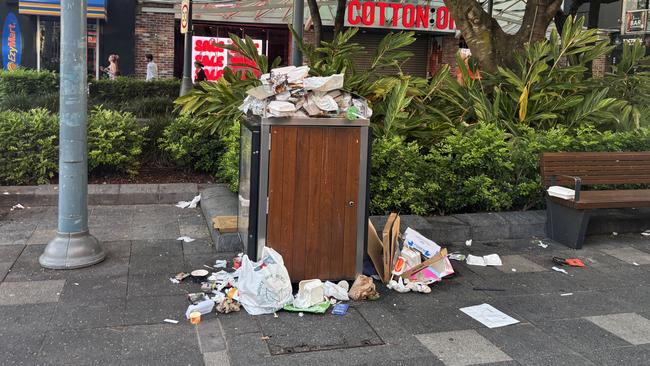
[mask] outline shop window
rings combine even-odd
[[[40,20],[40,64],[42,69],[59,72],[60,67],[60,52],[61,30],[59,18],[53,18],[45,17]],[[95,75],[96,57],[96,52],[98,45],[98,24],[94,21],[87,24],[87,41],[88,45],[87,56],[87,60],[88,74]]]

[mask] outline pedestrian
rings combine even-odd
[[[147,66],[146,77],[146,81],[152,81],[156,79],[158,79],[158,68],[157,64],[153,61],[153,55],[151,54],[146,54]]]
[[[117,54],[111,54],[108,59],[109,65],[108,67],[101,67],[100,70],[107,74],[109,78],[109,79],[113,80],[118,76],[120,75],[118,63],[119,57]]]
[[[203,68],[203,64],[199,61],[195,61],[194,63],[195,67],[197,70],[195,78],[195,82],[199,82],[206,81],[208,80],[205,72]]]

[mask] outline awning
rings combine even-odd
[[[19,0],[19,13],[22,14],[42,15],[51,16],[60,16],[61,0]],[[107,0],[87,0],[87,18],[106,19],[106,4]]]

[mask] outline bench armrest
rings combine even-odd
[[[575,193],[574,200],[576,202],[578,202],[580,198],[581,185],[582,183],[581,178],[576,176],[563,175],[559,174],[561,175],[552,175],[551,177],[551,181],[552,185],[557,185],[557,181],[556,177],[563,177],[573,179],[575,183],[574,188]]]

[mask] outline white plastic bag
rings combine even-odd
[[[251,261],[245,254],[242,259],[237,286],[241,303],[249,314],[253,315],[268,314],[273,313],[281,309],[285,305],[293,302],[291,281],[281,255],[271,248],[264,247],[262,259],[258,262]]]
[[[342,287],[327,280],[323,285],[324,291],[324,296],[328,297],[332,297],[338,300],[343,301],[349,301],[348,290]]]

